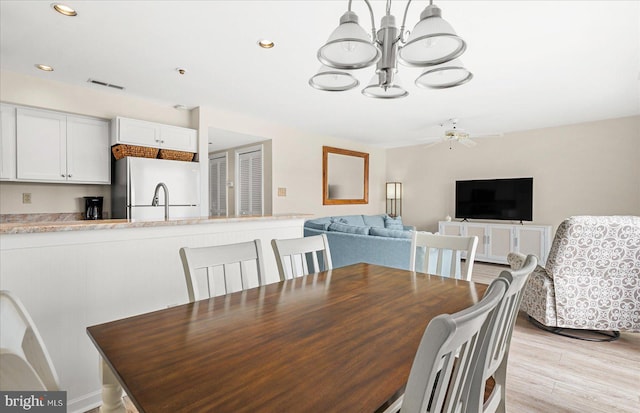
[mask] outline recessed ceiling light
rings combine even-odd
[[[36,64],[35,67],[41,70],[50,72],[55,70],[53,68],[53,67],[47,65],[41,64]]]
[[[53,3],[52,6],[54,10],[63,15],[74,17],[72,16],[77,16],[77,12],[72,8],[66,5],[58,3]]]
[[[266,39],[262,39],[258,41],[258,45],[262,48],[267,49],[273,48],[275,45],[273,41]]]
[[[186,73],[186,69],[182,68],[178,68],[176,69],[177,71],[180,75],[184,75]]]

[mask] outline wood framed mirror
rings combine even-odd
[[[367,153],[325,146],[323,146],[323,205],[368,204],[369,170],[369,154]]]

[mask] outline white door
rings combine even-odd
[[[521,227],[516,227],[515,250],[524,254],[532,254],[538,256],[541,265],[544,265],[546,261],[547,249],[550,247],[546,245],[546,237],[547,229],[543,227],[519,226]]]
[[[197,133],[195,130],[191,129],[166,125],[161,125],[159,130],[160,136],[160,144],[162,148],[170,149],[189,152],[197,152]]]
[[[514,247],[514,242],[513,240],[514,236],[512,226],[508,225],[489,225],[488,230],[488,236],[489,238],[487,254],[487,260],[491,262],[506,262],[506,258],[509,252],[513,251]]]
[[[110,161],[109,138],[109,123],[106,121],[68,116],[67,121],[67,172],[69,181],[110,184]]]
[[[210,209],[210,216],[227,216],[227,154],[225,153],[220,155],[214,155],[209,159]]]
[[[16,176],[16,165],[15,161],[16,155],[16,108],[10,105],[0,104],[0,179],[7,180],[14,180]]]
[[[67,181],[66,156],[66,116],[57,113],[32,109],[17,108],[17,178],[25,180],[46,181]]]
[[[478,236],[478,242],[476,252],[476,259],[483,258],[487,256],[487,247],[488,233],[488,229],[487,225],[480,224],[466,223],[466,233],[465,235],[469,237],[474,236]]]
[[[151,147],[160,147],[160,137],[158,124],[150,122],[133,119],[123,118],[118,117],[117,120],[117,142]]]
[[[263,215],[263,174],[262,145],[259,146],[236,151],[237,178],[238,184],[236,187],[236,210],[239,215]]]

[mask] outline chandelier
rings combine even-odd
[[[409,94],[402,86],[397,73],[397,61],[409,66],[426,68],[414,81],[417,86],[423,88],[445,89],[461,85],[471,80],[473,76],[462,64],[458,58],[466,49],[466,42],[457,35],[451,25],[441,17],[441,10],[430,0],[429,4],[420,15],[420,19],[412,32],[405,32],[406,15],[412,0],[407,1],[401,27],[397,27],[395,17],[390,14],[391,0],[386,1],[386,14],[381,20],[381,30],[376,30],[373,11],[369,0],[364,0],[368,8],[371,19],[372,32],[371,37],[358,23],[358,16],[351,10],[352,0],[348,1],[348,10],[341,16],[339,26],[332,32],[328,40],[318,51],[317,56],[322,65],[319,71],[308,82],[314,88],[327,91],[346,91],[358,86],[359,82],[349,71],[364,68],[376,64],[376,71],[370,82],[361,92],[367,97],[389,99],[405,97]]]

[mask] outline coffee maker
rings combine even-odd
[[[84,197],[85,201],[85,220],[97,220],[102,219],[103,200],[103,196],[87,196],[89,197]]]

